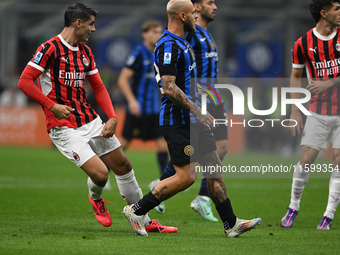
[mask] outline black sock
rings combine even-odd
[[[200,190],[199,191],[199,195],[204,196],[210,197],[209,196],[209,195],[207,187],[207,182],[205,178],[203,178],[201,182]]]
[[[160,181],[161,181],[165,179],[174,175],[175,174],[175,170],[173,166],[172,162],[171,160],[165,168],[164,168],[162,176],[160,177]]]
[[[216,205],[216,210],[217,210],[224,225],[224,228],[226,229],[230,229],[235,226],[236,221],[236,217],[233,211],[230,200],[228,197],[223,203],[217,206]]]
[[[161,175],[163,172],[163,171],[167,165],[168,161],[168,153],[166,152],[158,152],[157,154],[157,158],[160,170]]]
[[[140,200],[131,207],[132,211],[137,215],[144,215],[150,211],[152,209],[160,204],[160,201],[150,192],[149,192]]]

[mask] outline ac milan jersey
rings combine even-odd
[[[339,35],[340,28],[338,28],[330,35],[326,37],[319,34],[315,28],[307,32],[305,36],[299,38],[296,42],[293,49],[293,68],[304,68],[305,66],[308,80],[325,80],[339,76],[340,72],[340,33]],[[324,115],[340,115],[340,96],[338,86],[334,86],[321,93],[312,96],[310,104],[309,110],[316,113]]]
[[[39,46],[31,61],[27,64],[43,72],[38,79],[39,86],[43,93],[45,95],[54,102],[60,104],[68,106],[75,109],[67,119],[58,120],[53,116],[52,112],[45,108],[44,109],[46,116],[47,130],[57,126],[66,126],[76,128],[88,123],[97,117],[98,115],[87,101],[84,85],[86,75],[92,75],[98,72],[91,49],[87,46],[79,43],[75,47],[70,45],[59,35],[52,38],[48,41]]]

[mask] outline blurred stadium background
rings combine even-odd
[[[77,1],[55,0],[0,0],[0,187],[2,202],[0,208],[0,254],[104,254],[124,254],[128,253],[149,254],[224,254],[335,254],[338,250],[339,225],[334,224],[332,231],[322,233],[315,231],[327,201],[329,173],[323,178],[314,178],[309,181],[302,204],[304,210],[294,228],[288,231],[278,226],[289,200],[292,173],[281,175],[243,175],[227,176],[228,193],[232,197],[235,209],[241,217],[262,217],[262,225],[256,230],[239,239],[226,240],[220,225],[200,220],[199,214],[193,214],[189,206],[190,202],[197,192],[200,182],[196,182],[188,192],[184,192],[167,201],[167,212],[163,216],[151,211],[150,215],[159,219],[161,223],[178,226],[181,230],[175,235],[153,235],[148,240],[135,237],[121,214],[124,204],[114,184],[114,192],[105,192],[105,199],[117,202],[109,207],[114,223],[112,228],[104,229],[95,222],[86,194],[86,176],[53,147],[46,132],[44,115],[40,107],[20,95],[16,88],[19,76],[39,44],[59,33],[63,27],[63,14],[66,7]],[[219,8],[216,19],[209,28],[215,39],[219,49],[219,68],[221,77],[289,78],[291,67],[291,49],[295,40],[314,26],[308,7],[308,0],[215,0]],[[139,30],[141,23],[148,19],[157,19],[166,25],[165,0],[84,0],[83,2],[100,11],[96,19],[96,33],[90,37],[89,46],[93,49],[98,67],[120,118],[124,118],[124,102],[116,84],[116,79],[128,55],[135,45],[141,42]],[[223,164],[240,167],[240,165],[257,166],[264,164],[289,166],[296,164],[299,156],[299,139],[293,139],[285,128],[244,128],[239,126],[230,130],[230,151]],[[153,149],[153,143],[145,145],[135,141],[126,153],[134,166],[139,183],[145,194],[148,189],[148,183],[159,175],[154,154],[145,149]],[[272,84],[261,83],[257,84],[258,101],[266,107]],[[324,163],[331,163],[330,158],[323,158]],[[89,92],[89,101],[94,99]],[[122,132],[119,126],[118,135]],[[336,216],[335,223],[340,219]]]
[[[218,10],[216,18],[209,28],[215,39],[219,48],[219,63],[220,77],[234,77],[238,78],[255,77],[288,78],[291,70],[291,49],[295,40],[315,25],[308,11],[308,1],[278,0],[235,0],[221,1],[217,0]],[[60,32],[63,27],[63,14],[66,7],[74,1],[62,0],[0,0],[0,7],[1,37],[0,44],[0,104],[5,105],[34,105],[16,90],[17,81],[21,72],[33,54],[38,45]],[[124,108],[120,108],[125,102],[117,87],[116,80],[120,70],[124,64],[127,57],[136,44],[141,42],[139,30],[141,23],[148,19],[156,19],[160,21],[166,26],[167,19],[165,9],[167,1],[163,0],[93,0],[84,2],[93,7],[99,11],[96,21],[96,33],[92,35],[88,44],[93,49],[101,75],[109,91],[113,101],[121,116],[124,116]],[[286,129],[263,129],[259,128],[253,129],[238,127],[231,130],[230,152],[241,153],[248,150],[274,151],[287,155],[293,154],[299,142],[290,137]],[[36,123],[44,116],[38,113],[31,117],[33,113],[30,107],[12,112],[8,107],[1,107],[0,112],[0,144],[10,144],[45,145],[48,141],[40,141],[44,128]],[[271,85],[259,84],[256,89],[260,95],[266,95],[271,92]],[[259,96],[256,100],[263,106],[270,104],[271,96]],[[10,98],[13,94],[17,97],[17,102]],[[94,100],[89,92],[89,101]],[[231,101],[227,99],[229,111]]]

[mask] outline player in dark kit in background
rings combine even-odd
[[[309,110],[311,114],[307,118],[303,133],[301,142],[302,148],[302,154],[299,161],[295,167],[293,178],[290,204],[287,212],[280,222],[282,226],[288,228],[292,227],[300,208],[300,201],[305,186],[309,178],[309,170],[313,169],[313,165],[318,155],[320,150],[327,150],[331,137],[333,145],[333,171],[330,179],[329,188],[329,195],[327,207],[322,219],[317,227],[318,230],[330,230],[335,212],[339,203],[340,197],[340,173],[339,169],[340,157],[340,95],[339,91],[340,77],[340,27],[340,0],[310,0],[309,6],[312,15],[316,23],[316,27],[307,32],[305,36],[299,38],[296,42],[293,49],[293,62],[290,86],[300,88],[302,85],[301,77],[305,66],[309,84],[307,87],[313,94],[310,103]],[[291,125],[291,132],[293,136],[300,134],[300,130],[303,126],[301,114],[296,106],[292,104],[292,110],[290,119],[296,120],[298,126]],[[300,94],[294,93],[291,98],[299,98]]]
[[[121,142],[123,149],[127,148],[131,139],[137,137],[145,141],[150,140],[155,140],[157,145],[157,156],[160,172],[164,169],[168,162],[168,153],[166,143],[159,128],[158,121],[160,102],[160,94],[154,76],[154,70],[153,66],[154,60],[153,52],[157,42],[162,33],[163,29],[161,23],[157,21],[146,21],[141,28],[143,43],[137,46],[128,58],[125,66],[122,70],[118,79],[118,84],[127,101],[127,111]]]
[[[132,204],[138,201],[142,195],[129,160],[125,155],[115,134],[117,119],[110,98],[97,69],[91,49],[80,42],[87,42],[90,36],[95,30],[95,18],[97,11],[81,3],[77,3],[68,7],[65,12],[65,25],[61,33],[39,46],[35,54],[21,75],[18,86],[27,96],[41,105],[46,115],[47,130],[53,142],[63,155],[69,159],[84,171],[88,176],[89,199],[92,205],[96,218],[103,226],[108,227],[112,224],[111,216],[107,210],[102,196],[103,190],[108,178],[108,168],[114,171],[119,191],[127,204]],[[109,118],[105,124],[92,107],[88,104],[84,87],[85,78],[89,81],[98,104]],[[162,226],[155,220],[151,220],[146,216],[147,231],[162,232],[166,229],[177,230],[176,228]],[[39,83],[39,89],[34,82],[37,78]]]
[[[168,27],[159,40],[155,49],[155,61],[156,79],[163,94],[160,112],[160,125],[169,149],[170,156],[177,174],[158,182],[154,188],[139,201],[133,205],[124,207],[123,212],[135,232],[140,235],[147,235],[144,226],[144,220],[145,214],[161,202],[186,189],[195,181],[197,174],[195,170],[199,163],[203,166],[221,166],[221,162],[216,151],[216,147],[210,127],[214,126],[214,119],[210,114],[202,115],[199,105],[196,78],[195,56],[190,45],[185,39],[185,33],[195,31],[195,23],[197,16],[194,6],[190,0],[172,0],[167,3]],[[251,220],[240,220],[234,215],[231,203],[228,197],[222,173],[207,177],[208,190],[223,223],[226,237],[235,237],[255,227],[262,220],[258,218]]]
[[[196,23],[196,31],[192,33],[187,33],[186,40],[189,42],[193,49],[195,54],[197,66],[197,73],[198,83],[201,87],[209,90],[209,88],[204,85],[207,83],[213,88],[218,78],[218,53],[216,44],[211,34],[207,30],[208,23],[214,20],[217,7],[214,0],[192,0],[195,8],[198,15],[198,19]],[[218,221],[213,215],[211,209],[211,203],[208,192],[206,179],[204,177],[201,182],[201,187],[198,195],[191,203],[191,207],[201,215],[205,220]],[[227,153],[228,145],[228,129],[226,125],[221,125],[213,130],[214,138],[216,142],[217,152],[222,162]],[[207,110],[215,119],[226,119],[226,111],[222,104],[215,105],[213,101],[208,96],[207,101]],[[199,93],[203,91],[200,88]],[[218,88],[214,90],[218,92]]]

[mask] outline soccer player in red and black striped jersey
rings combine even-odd
[[[108,227],[112,224],[111,217],[105,206],[105,202],[102,198],[103,190],[108,178],[108,169],[114,170],[119,190],[125,201],[129,204],[137,202],[141,197],[142,193],[136,180],[130,162],[124,153],[118,140],[115,135],[117,120],[110,98],[97,70],[93,54],[90,48],[81,42],[87,42],[91,33],[95,32],[95,18],[97,11],[81,3],[77,3],[68,7],[65,12],[65,25],[61,33],[39,46],[31,60],[27,65],[20,78],[18,86],[27,96],[41,105],[46,115],[47,130],[51,139],[61,153],[83,170],[88,176],[89,199],[93,207],[94,213],[97,219],[103,226]],[[104,123],[92,107],[88,104],[84,87],[85,78],[89,81],[97,102],[108,117],[108,121]],[[162,226],[158,222],[147,217],[145,221],[147,231],[160,232],[176,232],[177,228]],[[38,79],[39,89],[33,82]]]
[[[307,87],[313,95],[310,101],[309,110],[311,114],[307,118],[303,132],[301,141],[302,149],[302,154],[293,174],[293,179],[290,204],[286,215],[281,219],[281,226],[291,228],[300,209],[300,202],[303,191],[309,177],[309,171],[314,168],[314,163],[318,155],[320,150],[327,150],[330,141],[332,138],[333,150],[333,172],[331,176],[329,188],[329,195],[327,207],[322,219],[316,229],[325,230],[330,230],[335,212],[339,203],[340,197],[340,171],[338,171],[340,162],[340,94],[339,88],[340,66],[340,21],[340,0],[310,0],[309,6],[312,15],[316,23],[316,27],[308,31],[306,35],[299,38],[296,42],[293,48],[293,62],[290,87],[301,87],[302,83],[301,76],[305,67],[309,84]],[[291,132],[293,136],[300,133],[302,126],[303,128],[301,114],[297,107],[293,105],[290,119],[296,120],[297,125],[291,128]],[[292,98],[298,98],[300,94],[292,94]]]

